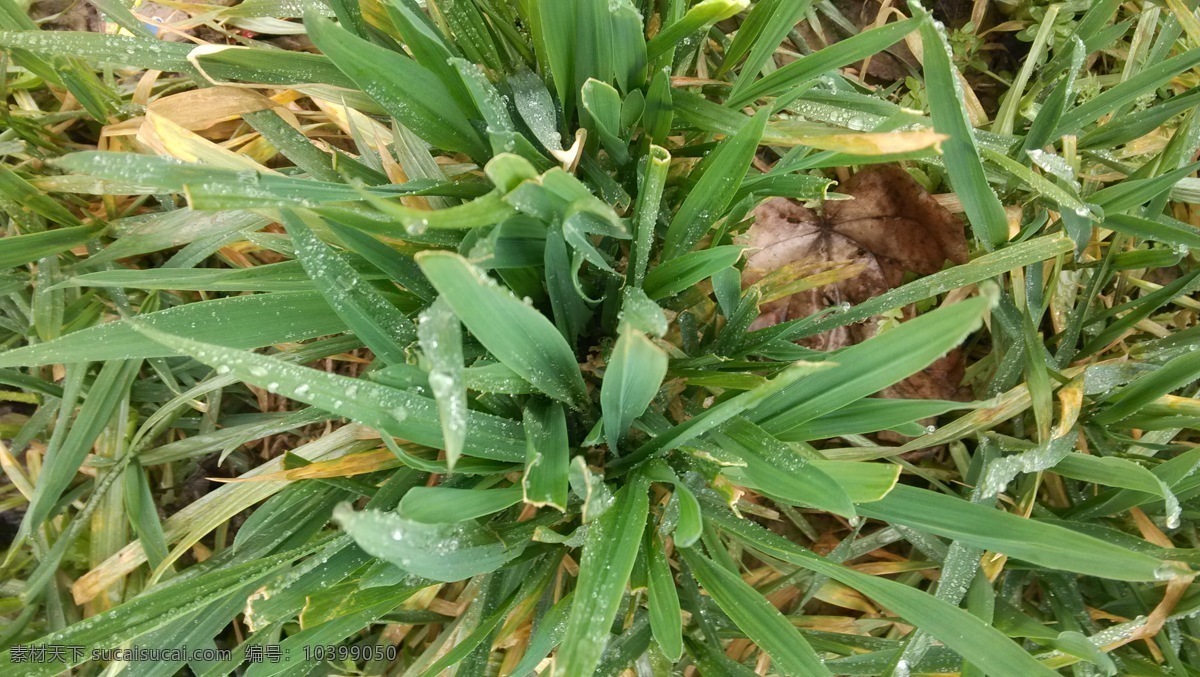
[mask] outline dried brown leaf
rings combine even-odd
[[[838,189],[853,199],[826,202],[822,214],[790,199],[773,199],[756,209],[756,221],[747,234],[752,251],[742,279],[745,286],[759,282],[776,270],[797,264],[853,266],[862,272],[818,288],[806,290],[764,304],[754,329],[808,316],[819,311],[844,304],[856,305],[903,284],[906,274],[927,275],[940,271],[946,262],[966,263],[968,254],[962,221],[945,209],[898,165],[882,165],[865,168]],[[952,352],[925,371],[889,389],[888,396],[921,399],[953,399],[962,376],[962,356]],[[864,341],[877,333],[877,320],[838,328],[804,341],[807,346],[822,350],[834,350]],[[904,309],[904,320],[912,315],[911,309]]]

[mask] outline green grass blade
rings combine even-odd
[[[1200,378],[1200,351],[1186,353],[1172,359],[1151,373],[1141,377],[1104,399],[1108,402],[1109,406],[1091,417],[1092,421],[1098,424],[1111,424],[1135,413],[1161,396],[1174,391]]]
[[[438,407],[446,454],[447,465],[451,470],[461,453],[467,425],[467,400],[461,323],[450,308],[443,300],[439,299],[421,312],[417,331],[422,351],[430,366],[428,381]]]
[[[746,351],[773,340],[794,340],[865,320],[881,313],[999,275],[1010,270],[1048,259],[1073,249],[1074,243],[1068,236],[1060,233],[1037,238],[986,254],[964,265],[953,267],[903,285],[853,307],[849,310],[815,321],[797,320],[747,334],[742,350]]]
[[[1125,581],[1151,581],[1162,579],[1163,561],[1150,555],[1132,551],[1087,535],[933,492],[900,485],[880,501],[859,506],[859,512],[868,517],[906,526],[992,550],[1048,568]]]
[[[710,277],[714,274],[735,264],[745,249],[739,245],[724,245],[685,254],[666,261],[649,272],[645,278],[644,289],[650,300],[658,300],[679,293],[692,287],[701,281]]]
[[[1122,106],[1131,103],[1144,94],[1166,84],[1180,74],[1200,65],[1200,50],[1191,49],[1184,53],[1143,69],[1138,74],[1111,88],[1064,114],[1053,136],[1061,136],[1074,133],[1108,113]]]
[[[46,456],[46,465],[39,477],[22,524],[22,532],[29,533],[40,527],[71,482],[105,426],[111,421],[124,395],[132,385],[141,364],[140,360],[113,360],[105,363],[91,384],[73,425],[69,429],[61,445],[51,445]]]
[[[835,480],[800,456],[786,444],[771,436],[759,427],[742,419],[735,419],[731,424],[711,436],[724,450],[740,458],[746,465],[742,468],[735,468],[741,482],[788,503],[806,505],[854,519],[856,512],[850,497]]]
[[[6,166],[0,164],[0,197],[22,209],[25,209],[65,226],[79,226],[83,223],[67,209],[48,195],[44,194]]]
[[[526,434],[526,447],[525,468],[522,483],[524,501],[537,507],[550,506],[562,511],[567,509],[569,482],[570,445],[565,414],[561,404],[544,400],[533,400],[525,407],[523,420]]]
[[[92,239],[104,229],[95,225],[55,229],[42,232],[4,238],[4,248],[0,255],[0,269],[5,269],[33,262],[47,256],[51,256],[85,243]]]
[[[296,253],[304,268],[330,306],[345,322],[347,327],[359,337],[367,347],[389,364],[404,363],[407,358],[404,347],[416,337],[416,330],[411,320],[389,302],[340,256],[331,248],[316,237],[300,212],[285,209],[283,213],[285,226],[295,245]]]
[[[665,27],[647,43],[647,57],[650,62],[656,61],[679,42],[690,35],[744,10],[749,4],[749,0],[702,0],[689,8],[686,14],[679,20]]]
[[[920,17],[904,20],[866,31],[838,42],[783,67],[743,88],[740,94],[729,99],[727,105],[732,108],[739,108],[759,98],[779,95],[809,82],[830,71],[835,70],[878,53],[899,41],[918,27],[923,22]]]
[[[671,221],[663,243],[663,258],[668,260],[687,253],[707,232],[728,207],[741,184],[754,156],[766,125],[767,113],[765,109],[756,114],[752,121],[719,145],[694,172],[703,172]]]
[[[654,233],[661,207],[661,200],[671,160],[670,154],[659,146],[651,145],[644,166],[639,174],[639,190],[634,222],[634,234],[632,248],[632,260],[627,278],[628,283],[636,287],[643,286],[654,237]]]
[[[715,405],[647,442],[630,455],[610,461],[609,472],[618,472],[633,466],[648,458],[677,448],[725,423],[744,412],[753,410],[794,384],[803,381],[806,377],[831,367],[831,363],[805,362],[796,362],[770,380],[736,396]]]
[[[743,56],[748,55],[734,83],[730,96],[737,97],[758,76],[764,67],[772,58],[777,47],[801,19],[811,5],[811,0],[770,0],[756,3],[735,35],[726,53],[719,72],[730,70]]]
[[[628,483],[618,492],[615,504],[589,527],[579,564],[579,575],[563,645],[572,648],[557,660],[553,671],[556,677],[570,677],[593,674],[610,636],[610,628],[615,618],[635,561],[641,536],[645,528],[649,505],[648,495],[649,481],[642,474],[634,474]]]
[[[610,448],[615,451],[621,449],[625,437],[634,420],[643,413],[657,394],[667,370],[668,356],[643,333],[633,329],[626,329],[619,337],[606,367],[601,389],[600,399],[606,437]]]
[[[136,599],[58,631],[43,636],[38,641],[48,645],[77,646],[83,648],[76,659],[71,651],[65,652],[66,662],[59,660],[24,664],[22,674],[38,677],[60,674],[64,669],[83,662],[97,648],[109,649],[147,634],[186,614],[202,609],[213,602],[260,581],[295,559],[318,547],[319,543],[303,549],[222,568],[157,588]],[[0,653],[0,662],[13,664],[13,649]]]
[[[286,395],[291,398],[357,421],[382,432],[430,447],[443,448],[442,435],[435,402],[422,396],[367,381],[310,369],[275,358],[167,334],[146,323],[139,323],[136,328],[152,339],[170,348],[173,353],[187,354],[225,374],[231,374],[244,381]],[[518,422],[478,412],[471,412],[463,451],[470,455],[498,460],[519,461],[524,457],[524,435]]]
[[[683,652],[681,608],[674,578],[662,544],[648,533],[643,545],[647,563],[647,604],[653,636],[668,659],[677,663]]]
[[[982,317],[990,305],[989,299],[977,297],[920,316],[865,342],[840,351],[833,358],[836,365],[788,387],[753,411],[749,417],[769,432],[782,433],[872,394],[921,370],[962,341],[982,324]]]
[[[563,338],[545,316],[488,280],[462,257],[450,253],[428,251],[417,255],[417,262],[430,281],[474,336],[499,360],[550,396],[578,408],[587,407],[587,394],[574,354]]]
[[[736,574],[722,567],[691,549],[685,549],[680,552],[692,573],[717,604],[749,638],[770,656],[774,665],[785,674],[798,675],[832,675],[799,630],[760,594]]]
[[[436,147],[467,154],[479,160],[487,157],[487,152],[478,134],[459,107],[452,94],[435,74],[409,58],[356,37],[320,16],[308,14],[305,24],[314,43],[356,84],[406,127]]]
[[[425,524],[437,524],[472,520],[498,512],[518,503],[523,499],[520,487],[488,490],[482,489],[463,489],[440,487],[424,487],[418,486],[409,490],[401,501],[399,511],[405,518]]]
[[[995,193],[987,182],[973,132],[966,113],[961,83],[951,59],[951,52],[944,32],[927,17],[919,25],[924,54],[926,87],[935,131],[950,136],[942,144],[945,162],[950,183],[959,197],[975,237],[990,250],[1000,246],[1009,239],[1007,219],[1004,209]]]
[[[401,515],[374,510],[355,511],[347,504],[341,504],[334,510],[333,518],[365,551],[418,576],[437,581],[458,581],[495,570],[519,552],[510,551],[495,533],[473,521],[431,524],[422,523]]]
[[[163,332],[188,335],[197,340],[235,348],[254,348],[272,344],[296,341],[344,332],[347,328],[317,292],[298,292],[234,297],[190,304],[139,316],[138,322]],[[120,320],[77,331],[46,343],[18,348],[0,354],[0,367],[29,366],[102,360],[161,357],[181,354],[138,333],[130,320]]]
[[[867,575],[824,559],[753,523],[735,517],[725,509],[706,511],[706,515],[738,540],[763,553],[833,579],[861,592],[958,652],[969,661],[986,669],[987,673],[1004,677],[1050,676],[1058,674],[1042,665],[1019,645],[965,610],[949,604],[923,591],[883,577]]]

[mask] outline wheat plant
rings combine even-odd
[[[869,22],[809,0],[314,0],[178,6],[182,19],[146,21],[146,4],[95,0],[102,31],[43,31],[18,0],[0,3],[4,130],[0,134],[0,403],[1,505],[14,516],[0,588],[4,674],[181,674],[628,675],[1190,674],[1200,669],[1196,551],[1198,331],[1197,180],[1200,21],[1188,2],[992,3],[988,23],[1023,47],[1023,57],[995,74],[978,23],[947,28],[920,4],[873,6]],[[123,662],[104,651],[131,647],[214,651]]]

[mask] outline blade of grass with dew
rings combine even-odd
[[[941,144],[950,182],[961,201],[974,235],[989,251],[998,247],[1009,239],[1007,216],[999,199],[988,183],[970,123],[963,102],[962,85],[952,60],[951,50],[944,33],[928,16],[920,22],[921,43],[923,47],[926,85],[934,130],[950,137]]]
[[[617,495],[615,504],[588,529],[579,564],[579,576],[563,642],[571,650],[557,660],[552,673],[557,677],[592,674],[609,640],[611,626],[616,617],[638,550],[636,544],[640,542],[649,510],[649,480],[639,473],[635,473]]]
[[[690,547],[702,537],[703,524],[699,503],[691,489],[660,459],[653,459],[644,465],[645,475],[654,482],[670,484],[673,488],[672,502],[678,505],[678,518],[670,533],[677,547]]]
[[[929,594],[887,578],[863,574],[842,565],[836,564],[798,546],[758,525],[736,517],[726,509],[714,507],[705,511],[706,518],[714,520],[730,536],[753,549],[786,562],[829,577],[864,594],[957,651],[971,662],[985,667],[990,674],[1014,677],[1057,674],[1042,665],[1016,643],[965,610],[948,604]]]
[[[740,577],[691,549],[683,549],[680,554],[692,573],[717,604],[749,638],[770,656],[774,665],[788,674],[801,675],[832,675],[799,630],[766,599]]]
[[[429,364],[428,382],[438,408],[448,467],[452,470],[461,453],[466,434],[467,416],[467,388],[464,376],[464,361],[461,323],[447,303],[439,298],[420,313],[417,331],[422,351]]]
[[[642,445],[629,455],[610,461],[608,468],[609,472],[618,472],[628,469],[649,458],[673,450],[729,421],[744,412],[753,410],[794,384],[803,381],[812,374],[831,368],[833,363],[805,362],[796,362],[767,382],[713,406]]]
[[[413,574],[436,581],[458,581],[495,570],[520,552],[508,549],[503,541],[492,531],[473,521],[426,524],[396,513],[387,513],[376,510],[354,511],[345,503],[334,510],[333,518],[364,550]]]
[[[55,229],[37,233],[6,237],[4,250],[0,255],[0,269],[6,269],[31,263],[47,256],[51,256],[86,243],[91,240],[103,230],[103,226],[89,225]]]
[[[211,342],[233,348],[253,348],[345,332],[346,326],[317,292],[297,292],[233,297],[189,304],[139,316],[137,322],[163,332],[188,335],[201,342]],[[180,354],[138,333],[131,320],[124,319],[79,330],[46,343],[21,347],[0,354],[0,367],[29,366],[102,360],[166,357]]]
[[[305,24],[314,43],[349,77],[406,127],[435,146],[467,154],[479,160],[488,156],[482,141],[451,93],[436,75],[406,56],[384,49],[350,34],[323,18],[310,13],[306,17]]]
[[[686,254],[707,232],[729,205],[746,174],[759,144],[768,117],[766,109],[757,113],[750,123],[718,145],[693,173],[701,172],[698,180],[672,219],[663,243],[663,257],[667,260]]]
[[[524,501],[537,507],[549,506],[561,511],[567,511],[569,480],[570,445],[565,414],[561,404],[542,400],[535,400],[526,405],[523,419],[526,436],[526,446],[525,469],[521,484]]]
[[[1161,580],[1164,564],[1163,560],[1072,531],[983,506],[969,503],[947,495],[900,485],[881,500],[858,506],[861,514],[893,524],[899,524],[995,551],[1045,567],[1117,580],[1134,581]]]
[[[171,335],[142,322],[134,327],[151,339],[212,366],[220,372],[236,375],[239,379],[368,425],[381,432],[440,449],[444,445],[435,402],[425,397],[363,380],[333,374],[303,367],[275,358]],[[479,412],[471,412],[468,419],[468,431],[463,453],[493,460],[518,461],[524,457],[524,435],[518,422]]]
[[[196,577],[165,585],[122,605],[61,630],[50,633],[40,638],[47,643],[82,647],[80,652],[67,652],[61,659],[27,665],[24,673],[33,676],[60,674],[65,669],[82,663],[97,648],[110,649],[117,644],[141,637],[179,617],[202,608],[214,601],[266,577],[298,558],[320,546],[319,542],[302,548],[277,555],[207,572]],[[13,663],[13,648],[0,654],[0,662]]]
[[[682,655],[683,647],[681,609],[674,578],[662,544],[648,530],[643,544],[647,565],[647,603],[650,623],[653,635],[668,660],[677,662]]]
[[[1071,250],[1075,244],[1064,234],[1059,233],[1040,237],[983,255],[967,264],[951,268],[913,281],[854,306],[848,311],[833,314],[817,321],[795,320],[747,334],[742,351],[747,352],[772,340],[794,340],[865,320],[877,314],[990,278],[1013,269],[1051,258]]]
[[[835,43],[804,58],[799,59],[744,87],[739,95],[730,97],[726,105],[732,108],[739,108],[759,98],[777,96],[811,81],[828,72],[862,60],[868,56],[872,56],[898,42],[921,25],[922,18],[914,17],[863,32]]]
[[[471,520],[498,512],[518,503],[523,499],[520,487],[512,487],[501,489],[457,489],[441,487],[414,487],[406,493],[400,503],[399,512],[406,518],[425,524],[435,524]]]
[[[983,315],[992,304],[987,298],[976,297],[920,316],[868,341],[840,351],[833,358],[835,365],[789,387],[750,412],[749,418],[769,432],[781,434],[794,427],[836,410],[918,372],[957,345],[982,324]]]
[[[717,22],[730,17],[744,10],[749,4],[749,0],[703,0],[690,7],[681,19],[665,27],[647,42],[647,57],[651,64],[686,37]]]
[[[643,413],[657,394],[667,370],[668,356],[643,333],[629,327],[620,334],[607,364],[601,388],[600,400],[603,417],[605,433],[610,449],[620,450],[631,425],[635,419]]]
[[[283,210],[284,225],[295,246],[297,256],[308,274],[333,310],[345,321],[347,327],[359,337],[368,348],[389,364],[404,363],[407,359],[404,348],[416,337],[417,332],[411,320],[391,304],[331,248],[315,236],[302,213],[291,210]]]
[[[427,251],[416,256],[418,265],[468,329],[495,357],[548,395],[576,407],[585,407],[587,400],[585,388],[575,357],[567,343],[545,316],[487,279],[462,257],[450,253]]]
[[[654,268],[645,276],[644,289],[650,300],[659,300],[686,290],[719,271],[730,267],[741,257],[744,247],[737,245],[723,245],[684,254],[674,258]]]
[[[746,464],[742,468],[732,468],[743,482],[765,493],[790,503],[807,505],[852,519],[857,515],[850,497],[837,482],[799,455],[786,444],[773,437],[761,428],[743,419],[734,419],[729,425],[711,434],[711,438],[725,451],[736,456]]]

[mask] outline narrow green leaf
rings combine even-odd
[[[443,299],[439,298],[421,313],[417,330],[422,351],[429,364],[428,381],[438,407],[448,467],[452,469],[461,453],[466,434],[468,413],[461,325],[453,311]]]
[[[21,208],[42,216],[61,225],[77,227],[83,223],[64,206],[48,195],[39,190],[5,165],[0,165],[0,195],[8,202]],[[72,228],[72,232],[78,232]]]
[[[990,250],[999,246],[1009,239],[1006,213],[999,199],[988,183],[965,108],[961,82],[951,59],[951,51],[944,32],[927,16],[920,22],[920,32],[923,46],[926,84],[934,130],[950,137],[942,143],[945,164],[951,185],[959,196],[975,237]]]
[[[740,108],[757,99],[777,95],[800,86],[827,73],[881,52],[902,39],[924,21],[920,16],[861,32],[797,60],[744,88],[737,96],[731,96],[726,105],[732,108]]]
[[[1106,398],[1111,405],[1091,417],[1092,421],[1098,424],[1110,424],[1136,413],[1146,405],[1164,395],[1174,391],[1200,378],[1200,351],[1185,353],[1172,359],[1154,371],[1137,379]]]
[[[1133,461],[1115,457],[1100,457],[1077,453],[1067,455],[1052,468],[1054,472],[1070,478],[1112,487],[1119,487],[1158,496],[1164,500],[1167,528],[1176,528],[1179,522],[1180,508],[1179,502],[1165,482],[1149,470]]]
[[[391,364],[405,363],[406,359],[405,346],[415,338],[416,332],[412,322],[399,310],[391,304],[338,254],[314,235],[302,212],[283,210],[284,224],[294,243],[297,257],[333,310],[344,320],[346,324],[378,357]]]
[[[765,109],[758,112],[753,119],[734,135],[725,139],[694,172],[703,172],[673,218],[665,236],[662,256],[666,261],[688,252],[724,214],[745,177],[764,131],[769,112]]]
[[[649,482],[642,474],[634,473],[628,484],[618,492],[615,505],[590,527],[586,536],[579,565],[579,575],[563,645],[572,649],[559,656],[554,669],[555,677],[570,677],[593,674],[610,636],[609,630],[615,618],[635,561],[641,536],[645,528],[649,505],[648,494]]]
[[[317,292],[297,292],[243,296],[193,303],[139,316],[136,322],[167,333],[187,335],[198,341],[209,342],[233,348],[254,348],[272,344],[297,341],[346,331],[345,325]],[[181,354],[146,337],[135,330],[131,320],[119,320],[80,330],[46,343],[18,348],[0,354],[0,367],[31,366],[49,364],[136,358],[165,357]]]
[[[449,522],[465,522],[496,513],[520,502],[523,495],[519,486],[500,489],[465,489],[417,486],[409,490],[401,501],[399,511],[405,518],[425,524],[441,524]]]
[[[1133,179],[1126,179],[1116,184],[1097,191],[1088,198],[1107,213],[1116,214],[1127,211],[1144,203],[1171,189],[1181,179],[1196,171],[1200,166],[1200,162],[1190,164],[1151,178]]]
[[[418,265],[473,335],[499,360],[550,396],[578,408],[587,407],[587,393],[575,356],[562,336],[541,313],[517,299],[509,292],[499,287],[460,256],[445,252],[426,251],[417,256]]]
[[[1138,73],[1064,114],[1053,136],[1063,136],[1074,133],[1108,113],[1124,105],[1134,102],[1138,97],[1163,85],[1180,74],[1200,65],[1200,50],[1192,49],[1156,64],[1149,65]]]
[[[833,579],[861,592],[958,652],[967,660],[984,668],[988,674],[1004,677],[1052,676],[1058,673],[1044,666],[1017,644],[978,618],[921,590],[883,577],[860,573],[849,568],[829,561],[792,543],[786,539],[746,520],[734,517],[727,509],[706,510],[706,516],[720,523],[721,527],[741,541],[763,553]]]
[[[1010,270],[1044,260],[1072,250],[1075,244],[1066,234],[1056,233],[1013,245],[984,255],[964,265],[952,267],[937,273],[908,283],[853,307],[849,311],[837,313],[817,321],[795,320],[749,334],[742,350],[761,345],[773,340],[793,340],[818,334],[834,328],[860,322],[880,313],[993,277]]]
[[[717,22],[739,13],[749,5],[749,0],[702,0],[689,8],[686,14],[679,20],[665,27],[647,43],[647,57],[649,61],[654,62],[684,38]]]
[[[934,492],[899,485],[882,500],[858,506],[859,512],[868,517],[921,530],[1001,553],[1045,567],[1109,579],[1131,581],[1161,580],[1164,563],[1160,559],[1069,530]]]
[[[93,225],[53,229],[42,232],[8,237],[4,238],[4,247],[0,255],[0,270],[31,263],[47,256],[51,256],[85,243],[92,239],[103,230],[103,226]]]
[[[690,547],[701,538],[703,530],[703,523],[699,503],[693,492],[670,468],[662,459],[653,459],[644,466],[645,475],[653,481],[672,484],[673,490],[672,500],[678,507],[678,519],[671,534],[677,547]]]
[[[244,381],[359,422],[387,434],[431,447],[444,448],[435,402],[422,396],[359,379],[351,378],[304,367],[275,358],[167,334],[144,323],[135,326],[149,338],[170,348],[173,354],[187,354],[217,369],[218,373],[231,374]],[[478,412],[470,412],[464,453],[497,460],[518,461],[524,457],[524,435],[518,422]]]
[[[667,658],[677,663],[683,652],[681,608],[674,578],[662,544],[648,532],[644,546],[647,564],[647,605],[649,612],[649,620],[654,637]]]
[[[810,375],[831,368],[831,363],[796,362],[769,381],[713,406],[642,445],[632,454],[610,461],[608,468],[610,473],[620,472],[652,456],[675,449],[723,424],[746,411],[752,411],[796,383],[803,383]]]
[[[1114,214],[1105,216],[1103,226],[1112,230],[1139,238],[1200,249],[1200,231],[1189,225],[1161,215],[1156,220],[1125,214]]]
[[[751,640],[770,656],[775,667],[789,675],[832,675],[804,637],[771,603],[737,575],[691,549],[683,549],[681,554],[696,579],[717,604]]]
[[[851,434],[861,434],[896,429],[922,419],[936,417],[953,410],[969,408],[973,405],[958,402],[935,400],[910,400],[883,398],[866,398],[852,403],[840,409],[821,416],[789,430],[779,438],[789,441],[821,440]]]
[[[187,614],[202,610],[211,604],[257,582],[321,545],[320,541],[303,549],[216,569],[158,587],[135,599],[58,631],[47,634],[37,640],[38,645],[77,646],[84,650],[78,652],[66,651],[62,657],[40,663],[27,662],[21,667],[22,674],[37,677],[61,674],[65,669],[85,661],[95,648],[109,649],[147,634]],[[0,653],[0,663],[14,665],[13,649]]]
[[[949,306],[943,307],[904,323],[867,341],[838,352],[834,357],[836,365],[788,387],[753,411],[748,417],[770,433],[781,433],[866,397],[923,369],[958,344],[981,325],[983,315],[992,303],[987,298],[977,297]]]
[[[658,392],[667,369],[668,355],[640,331],[628,328],[619,337],[607,364],[601,388],[600,400],[604,421],[605,433],[609,447],[614,453],[618,453],[633,421],[642,414]]]
[[[41,525],[72,481],[101,432],[108,424],[134,381],[142,360],[113,360],[105,363],[91,384],[74,424],[68,428],[66,436],[60,445],[52,444],[45,458],[46,462],[38,479],[21,527],[23,532],[30,533]]]
[[[757,426],[743,419],[736,419],[723,429],[712,434],[711,438],[724,450],[740,458],[747,465],[732,469],[749,486],[790,503],[811,506],[850,518],[856,517],[855,509],[850,497],[839,484],[784,443],[773,437]]]
[[[478,134],[458,105],[453,95],[436,75],[410,58],[375,45],[335,26],[332,22],[311,12],[306,14],[305,25],[314,43],[356,84],[406,127],[433,145],[448,150],[465,153],[482,161],[488,154]]]
[[[729,96],[735,97],[758,77],[782,41],[801,19],[811,5],[811,0],[769,0],[756,3],[736,33],[728,49],[718,73],[729,71],[744,55],[749,54],[736,79]]]
[[[639,188],[634,223],[634,234],[627,282],[635,287],[643,286],[661,206],[661,200],[670,164],[671,156],[666,150],[656,145],[651,145],[639,173]]]
[[[426,524],[398,514],[374,510],[354,511],[348,504],[341,504],[333,511],[333,519],[367,552],[418,576],[437,581],[454,582],[499,569],[507,561],[520,553],[520,547],[511,549],[492,531],[473,521]]]
[[[820,460],[811,460],[808,464],[836,482],[855,504],[866,503],[879,500],[895,487],[900,476],[900,466],[882,463],[870,463],[850,461]]]
[[[688,289],[718,272],[735,264],[745,249],[740,245],[723,245],[684,254],[666,261],[649,272],[645,278],[644,290],[650,299],[657,300],[673,295]]]
[[[538,507],[550,506],[562,511],[566,511],[568,498],[570,450],[566,418],[561,404],[538,399],[530,402],[524,410],[524,424],[526,435],[526,459],[522,485],[524,501]]]

